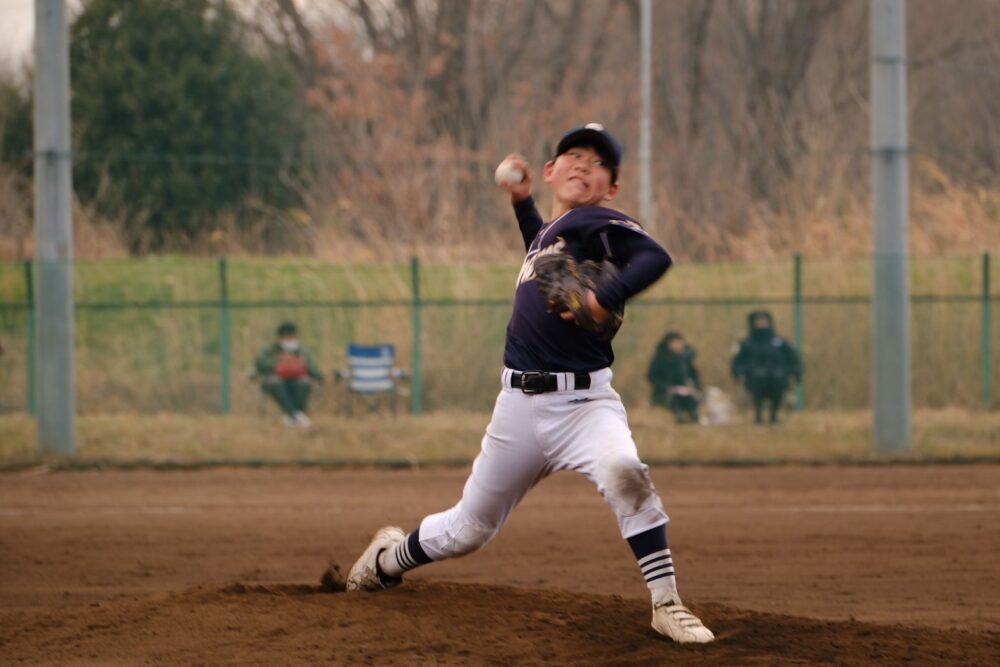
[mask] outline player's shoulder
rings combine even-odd
[[[607,227],[615,227],[632,231],[644,235],[648,234],[639,222],[630,216],[618,210],[602,206],[584,206],[572,210],[565,215],[574,223],[586,227],[602,228]]]

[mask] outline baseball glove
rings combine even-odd
[[[305,361],[301,356],[290,354],[285,354],[280,357],[275,367],[275,374],[283,380],[298,379],[304,377],[308,374],[308,369]]]
[[[587,291],[599,292],[599,287],[616,278],[618,270],[611,262],[588,260],[578,264],[572,256],[562,252],[555,252],[537,257],[534,262],[535,280],[546,301],[549,311],[557,313],[571,312],[577,324],[596,334],[603,340],[611,340],[621,326],[623,313],[619,311],[610,311],[603,321],[597,321],[586,302]]]

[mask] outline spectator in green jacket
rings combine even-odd
[[[671,409],[678,423],[690,422],[699,423],[699,405],[702,394],[700,375],[694,363],[696,353],[679,332],[671,331],[666,334],[658,344],[648,370],[647,377],[652,386],[651,404]]]
[[[778,414],[790,381],[801,381],[803,370],[799,354],[790,342],[775,333],[773,318],[769,311],[752,311],[748,316],[749,335],[740,342],[738,351],[732,360],[731,369],[733,377],[744,384],[752,398],[756,423],[763,423],[763,404],[767,403],[770,424],[778,422]]]
[[[255,370],[261,381],[263,390],[273,398],[283,411],[285,424],[291,426],[308,427],[312,424],[307,412],[312,381],[322,382],[323,377],[310,353],[300,345],[296,325],[290,322],[284,322],[278,327],[276,340],[262,348],[255,361]]]

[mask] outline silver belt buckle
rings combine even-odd
[[[520,373],[520,388],[523,393],[528,394],[536,394],[543,393],[546,388],[544,383],[545,373],[537,371],[528,371]]]

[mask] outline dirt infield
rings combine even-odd
[[[531,492],[497,540],[477,555],[420,569],[402,588],[375,595],[320,592],[317,579],[329,557],[346,568],[377,526],[393,521],[409,528],[425,513],[442,509],[456,499],[467,471],[456,469],[405,471],[364,470],[248,469],[10,474],[0,477],[0,664],[188,665],[193,664],[820,664],[995,664],[1000,658],[1000,580],[995,563],[1000,544],[1000,465],[883,467],[657,468],[652,473],[673,520],[671,536],[682,594],[720,638],[711,646],[691,648],[660,641],[648,625],[648,598],[626,544],[619,538],[613,517],[586,480],[560,473]]]

